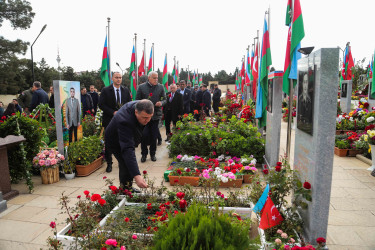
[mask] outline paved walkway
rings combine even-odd
[[[74,201],[78,195],[82,195],[84,190],[101,193],[105,188],[104,176],[115,179],[115,184],[118,185],[118,170],[117,163],[115,159],[112,174],[105,173],[105,163],[99,170],[87,177],[78,177],[69,181],[62,179],[57,183],[43,186],[39,176],[34,177],[35,191],[28,195],[26,186],[22,184],[12,185],[13,189],[19,190],[21,194],[8,202],[8,209],[0,215],[0,250],[15,249],[35,249],[46,248],[46,239],[53,234],[48,224],[57,218],[57,229],[60,230],[65,224],[65,215],[61,213],[58,201],[63,191]],[[331,200],[327,240],[330,249],[375,249],[375,178],[367,171],[368,165],[355,158],[342,158],[335,156],[334,161]],[[157,161],[153,162],[148,158],[145,163],[140,163],[141,171],[147,170],[151,178],[156,178],[156,183],[161,183],[162,175],[169,163],[168,152],[164,140],[162,145],[157,149]],[[286,123],[282,122],[282,127],[280,147],[280,154],[285,153],[286,135]],[[137,157],[140,157],[140,148],[137,148]],[[292,143],[294,138],[292,132]],[[292,155],[294,149],[292,144]]]

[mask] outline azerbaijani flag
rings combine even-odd
[[[203,83],[202,76],[203,75],[199,76],[199,85],[200,87]]]
[[[241,87],[241,91],[242,95],[244,93],[245,77],[245,62],[243,61],[242,63],[240,75],[241,77],[240,85]]]
[[[235,83],[235,91],[239,90],[238,89],[238,72],[234,73],[236,74]]]
[[[256,113],[255,118],[259,118],[259,128],[266,126],[267,119],[266,106],[267,108],[268,86],[268,75],[269,67],[272,63],[271,53],[270,48],[268,25],[266,19],[264,19],[264,29],[262,42],[261,59],[259,74],[258,87],[258,95],[257,93],[258,98],[256,104]]]
[[[105,86],[109,86],[111,83],[110,84],[109,71],[108,73],[109,66],[108,68],[109,61],[107,47],[107,35],[106,37],[103,51],[102,62],[102,63],[100,75],[101,78],[104,83]]]
[[[194,87],[196,83],[196,78],[195,71],[194,69],[193,80],[192,78],[193,87]]]
[[[188,77],[187,81],[188,83],[191,82],[190,77],[190,73],[188,71]]]
[[[168,92],[168,79],[167,64],[167,54],[165,57],[163,72],[163,75],[162,84],[164,87],[165,92]]]
[[[246,76],[245,80],[246,86],[250,86],[250,78],[251,66],[249,52],[248,50],[247,54],[247,58],[246,63],[247,61],[246,68]]]
[[[138,69],[138,74],[139,78],[140,76],[145,75],[146,71],[145,73],[145,65],[144,52],[142,56],[141,62]]]
[[[152,66],[153,68],[153,56],[152,58],[153,54],[153,48],[151,47],[150,57],[148,67],[147,75],[153,70]]]
[[[259,43],[257,40],[255,54],[253,59],[252,74],[253,79],[252,83],[253,89],[253,96],[255,101],[257,97],[257,90],[258,76],[259,72],[258,71],[259,65],[258,58],[259,60],[259,56],[258,47]]]
[[[293,87],[295,87],[297,78],[297,62],[301,57],[301,53],[297,51],[301,46],[301,41],[305,35],[304,31],[304,27],[301,8],[300,4],[300,0],[294,0],[293,16],[293,20],[288,30],[288,35],[286,52],[286,56],[284,65],[283,86],[283,91],[289,95],[289,79],[293,79]],[[288,0],[288,8],[290,8],[291,1]]]
[[[179,76],[179,65],[177,62],[176,73],[176,84],[178,82]]]
[[[343,67],[341,76],[340,81],[340,89],[341,87],[341,81],[344,80],[351,80],[353,75],[352,72],[352,67],[354,67],[354,62],[352,56],[351,50],[351,46],[346,46],[344,58]]]
[[[177,82],[176,73],[175,65],[174,63],[173,72],[172,70],[173,83],[176,83]]]
[[[131,63],[129,71],[130,87],[132,98],[134,101],[136,97],[137,86],[136,79],[136,75],[135,68],[136,70],[135,59],[135,49],[133,44],[133,47],[131,59]]]
[[[289,13],[292,7],[292,0],[288,0],[287,6],[286,13],[285,25],[288,26],[290,25],[291,21],[291,13]]]

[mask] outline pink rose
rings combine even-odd
[[[175,158],[180,159],[182,158],[182,155],[179,155]]]
[[[290,243],[295,243],[295,240],[292,238],[289,239]]]
[[[44,150],[43,153],[45,155],[49,155],[49,151],[48,150]]]
[[[125,246],[121,246],[120,250],[126,250],[126,247]]]
[[[137,239],[137,235],[133,234],[132,237],[132,239],[136,240]]]
[[[106,244],[112,246],[117,247],[117,243],[116,239],[107,239],[105,243]]]
[[[57,160],[53,158],[53,159],[50,160],[51,165],[53,165],[57,164]]]
[[[288,237],[289,236],[285,233],[282,233],[281,236],[282,238],[287,239]]]
[[[278,238],[276,240],[275,238],[275,243],[279,245],[280,244],[283,242]]]
[[[283,232],[280,228],[279,230],[278,228],[277,233],[281,235]]]
[[[61,155],[60,158],[62,160],[64,160],[65,159],[63,155]]]
[[[250,170],[250,166],[245,166],[244,169],[246,170]]]
[[[45,160],[40,160],[39,163],[40,166],[44,166],[45,164]]]

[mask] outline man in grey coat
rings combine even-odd
[[[148,75],[148,81],[138,86],[136,97],[136,100],[149,99],[154,105],[154,112],[153,116],[151,120],[144,129],[141,144],[141,152],[142,156],[141,158],[141,162],[145,162],[149,152],[152,161],[156,161],[156,144],[158,133],[158,127],[159,121],[162,117],[162,108],[166,103],[166,95],[164,89],[162,85],[158,83],[158,73],[152,70]],[[148,150],[148,144],[150,144],[150,148]]]
[[[66,98],[66,122],[67,126],[66,126],[69,130],[69,143],[73,142],[72,141],[72,135],[74,131],[74,137],[76,142],[77,140],[77,128],[80,124],[80,113],[81,107],[80,109],[80,104],[77,98],[75,98],[75,90],[72,86],[70,89],[70,98]]]

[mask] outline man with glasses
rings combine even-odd
[[[106,129],[111,120],[118,110],[126,103],[131,101],[131,97],[129,89],[123,86],[121,86],[122,78],[121,74],[118,72],[114,72],[112,78],[113,84],[102,89],[101,94],[99,100],[99,108],[103,111],[102,126]],[[105,148],[105,157],[107,164],[106,172],[112,172],[112,154],[108,148]]]

